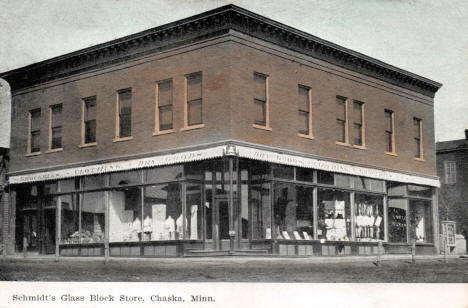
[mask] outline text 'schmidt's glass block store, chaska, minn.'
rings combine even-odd
[[[416,242],[417,253],[436,254],[438,234],[437,195],[438,184],[434,150],[434,96],[440,84],[313,36],[235,6],[229,5],[179,21],[1,74],[11,84],[13,102],[9,181],[11,204],[9,224],[4,226],[9,253],[28,251],[65,256],[176,256],[216,254],[312,256],[329,255],[368,255],[377,253],[378,242],[382,240],[385,253],[406,253],[412,242]]]

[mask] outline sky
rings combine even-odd
[[[443,87],[437,92],[435,99],[435,125],[436,142],[464,138],[464,130],[468,128],[468,68],[468,0],[369,0],[365,1],[357,0],[296,0],[234,0],[228,1],[218,0],[58,0],[0,0],[0,73],[10,70],[161,25],[231,3],[332,42],[441,83]]]

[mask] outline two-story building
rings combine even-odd
[[[383,242],[386,253],[406,252],[411,242],[416,241],[418,253],[435,253],[438,244],[437,178],[434,143],[434,96],[441,84],[374,59],[235,6],[229,5],[159,27],[1,74],[11,84],[13,100],[11,155],[9,178],[16,226],[9,242],[17,251],[30,250],[67,256],[176,256],[206,254],[354,255],[376,254],[379,241]]]

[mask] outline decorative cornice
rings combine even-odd
[[[233,30],[255,37],[336,65],[354,71],[412,90],[433,98],[441,84],[332,43],[233,5],[228,5],[210,11],[138,33],[71,53],[0,74],[0,78],[6,79],[14,90],[93,69],[101,68],[111,64],[119,63],[138,57],[225,34]]]

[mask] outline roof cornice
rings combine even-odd
[[[106,66],[110,64],[119,63],[134,58],[220,35],[234,30],[264,40],[356,72],[364,74],[419,93],[433,97],[442,84],[401,69],[335,44],[233,5],[228,5],[216,9],[118,39],[13,70],[0,74],[0,77],[8,81],[13,90],[19,89],[81,72]]]

